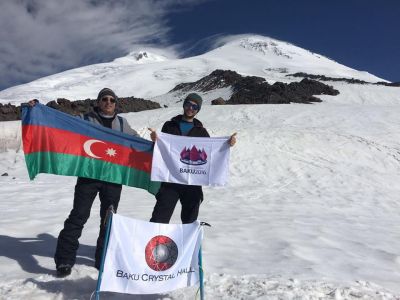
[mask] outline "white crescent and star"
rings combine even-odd
[[[104,142],[99,140],[91,139],[92,140],[87,140],[83,145],[83,146],[85,153],[91,157],[96,158],[102,158],[99,156],[97,156],[92,152],[91,147],[93,144],[98,143],[107,144]],[[105,153],[111,157],[113,157],[117,154],[116,150],[112,148],[108,148]]]

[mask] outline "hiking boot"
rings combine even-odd
[[[60,277],[65,277],[71,274],[71,269],[72,269],[71,265],[67,264],[59,264],[61,265],[57,266],[57,276]]]

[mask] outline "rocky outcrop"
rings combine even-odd
[[[136,112],[161,108],[160,104],[156,102],[140,98],[130,97],[127,97],[123,98],[119,98],[118,104],[117,106],[117,110],[119,113]]]
[[[226,103],[224,99],[220,97],[219,98],[212,100],[211,103],[213,105],[225,105]]]
[[[381,85],[395,87],[400,87],[400,82],[390,82],[392,83],[384,82],[378,82],[374,84],[379,85]]]
[[[323,102],[318,98],[313,95],[339,95],[338,91],[329,86],[317,81],[309,79],[304,79],[299,82],[295,82],[288,84],[280,82],[277,82],[271,85],[266,82],[256,83],[249,79],[244,81],[244,83],[238,86],[235,86],[234,92],[230,99],[225,104],[278,104],[303,103],[308,104],[314,102]]]
[[[331,87],[315,80],[305,79],[299,82],[294,82],[289,84],[277,82],[272,85],[268,84],[264,78],[253,76],[242,76],[234,71],[226,70],[215,70],[209,75],[195,82],[178,84],[171,92],[176,92],[178,91],[183,93],[191,91],[206,92],[220,88],[231,87],[233,90],[233,94],[227,101],[223,101],[224,104],[274,104],[301,103],[322,102],[319,98],[312,96],[324,94],[331,95],[337,95],[340,93]],[[222,104],[218,99],[211,101],[215,105]]]
[[[56,101],[52,101],[46,104],[48,106],[64,112],[74,115],[91,111],[96,104],[96,100],[91,100],[91,99],[72,101],[60,98]],[[116,111],[119,113],[136,112],[146,110],[161,108],[161,106],[157,103],[149,100],[145,100],[140,98],[130,97],[123,98],[119,98],[117,102]]]
[[[96,100],[87,99],[83,100],[72,101],[62,98],[60,98],[49,102],[45,105],[72,115],[77,115],[81,113],[85,113],[91,111],[96,104]],[[146,110],[161,108],[159,104],[155,102],[149,100],[145,100],[140,98],[130,97],[126,97],[124,98],[119,98],[116,109],[118,113],[136,112]],[[4,105],[0,104],[0,121],[4,121],[21,120],[21,111],[20,107],[9,104]]]
[[[227,70],[215,70],[210,74],[206,76],[195,82],[189,83],[183,83],[179,84],[173,89],[169,92],[181,91],[182,92],[194,91],[205,92],[221,88],[232,86],[239,82],[244,77],[233,71]],[[259,77],[252,77],[255,81],[260,80],[264,81],[264,79]]]
[[[0,121],[8,121],[19,120],[21,117],[21,112],[20,108],[10,104],[6,104],[4,105],[0,103]]]
[[[48,102],[46,105],[50,107],[61,111],[72,115],[77,115],[81,113],[85,113],[91,110],[94,105],[95,105],[95,101],[93,100],[88,99],[84,100],[72,101],[69,100],[64,98],[59,98],[59,99]]]
[[[391,83],[387,82],[367,82],[362,80],[351,78],[344,78],[328,77],[324,75],[309,74],[301,72],[297,72],[299,73],[289,74],[285,76],[293,77],[297,77],[306,78],[323,81],[341,82],[345,82],[351,84],[365,84],[382,85],[387,86],[400,87],[400,82],[395,82]]]

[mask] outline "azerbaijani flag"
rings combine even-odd
[[[157,193],[160,183],[151,181],[150,177],[153,148],[153,142],[107,128],[67,114],[38,103],[34,107],[26,106],[22,107],[22,126],[23,148],[29,176],[32,181],[38,173],[45,173],[61,175],[85,177],[144,189],[153,194]]]

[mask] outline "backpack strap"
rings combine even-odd
[[[119,116],[116,117],[118,118],[120,125],[120,131],[123,132],[123,118]]]

